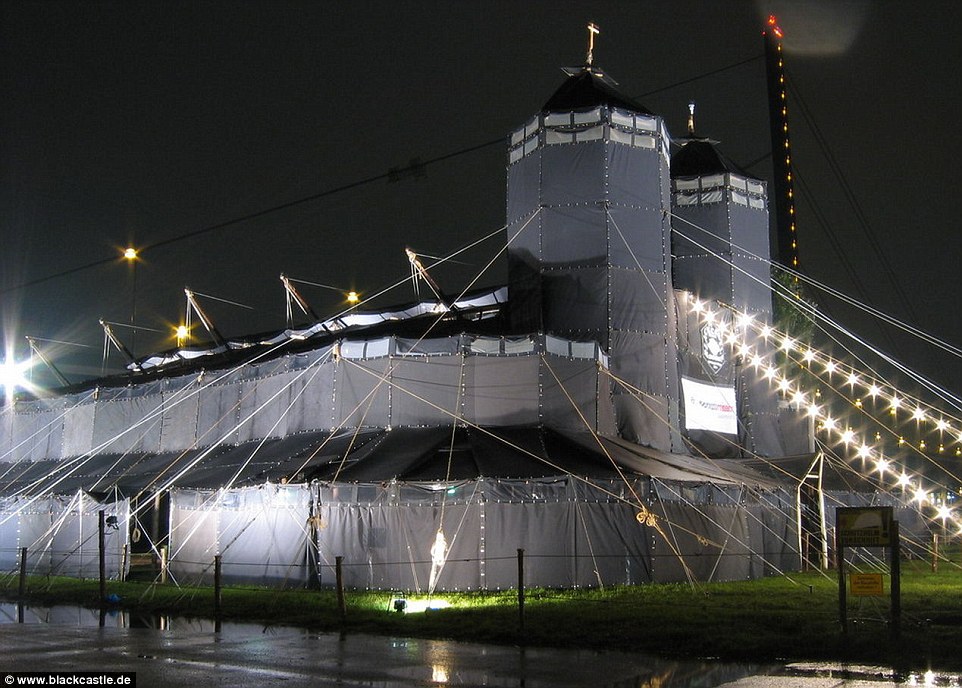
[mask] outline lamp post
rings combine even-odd
[[[138,258],[138,252],[136,248],[129,246],[124,250],[123,257],[128,263],[130,267],[131,301],[130,324],[132,332],[131,337],[131,350],[135,350],[136,338],[136,269]]]

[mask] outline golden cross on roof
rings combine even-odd
[[[588,42],[588,47],[586,65],[590,67],[592,64],[593,58],[594,36],[600,33],[599,27],[590,21],[587,26],[587,27],[589,33]]]

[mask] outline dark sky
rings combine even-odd
[[[390,183],[381,179],[208,232],[203,230],[387,173],[415,158],[426,161],[499,139],[537,112],[564,78],[558,67],[583,63],[588,20],[601,26],[594,58],[628,93],[665,118],[673,135],[684,135],[687,101],[696,101],[698,125],[733,161],[746,166],[769,153],[761,26],[768,11],[778,11],[786,37],[798,202],[802,268],[813,277],[956,346],[962,344],[958,313],[960,244],[955,186],[960,150],[957,116],[962,55],[955,39],[962,17],[958,2],[915,3],[650,0],[643,2],[196,2],[8,2],[0,5],[0,214],[3,223],[2,310],[6,342],[26,354],[25,334],[88,346],[43,345],[74,381],[100,373],[103,338],[97,319],[129,322],[134,301],[138,325],[166,330],[161,334],[117,330],[138,355],[173,345],[165,331],[184,316],[183,288],[246,304],[254,310],[201,299],[225,336],[284,327],[284,297],[278,274],[370,293],[408,274],[404,246],[439,257],[503,225],[506,149],[501,143],[428,165],[423,176]],[[959,359],[878,325],[823,296],[818,302],[861,335],[958,394],[962,389]],[[500,247],[495,239],[436,276],[449,291],[458,291]],[[338,293],[304,285],[301,289],[320,313],[339,309]],[[146,248],[134,274],[118,255],[127,243]],[[408,286],[381,302],[400,303],[414,298]],[[478,284],[503,282],[501,263]],[[770,179],[766,159],[748,171]]]

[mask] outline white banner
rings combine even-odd
[[[716,386],[682,377],[682,389],[684,397],[685,423],[687,430],[705,430],[733,435],[737,434],[736,396],[734,387]]]

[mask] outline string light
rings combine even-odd
[[[810,394],[812,402],[801,388],[787,377],[779,374],[779,368],[767,362],[764,353],[769,351],[769,344],[759,344],[760,352],[749,341],[749,329],[753,329],[761,340],[769,342],[774,338],[777,347],[784,352],[790,362],[794,358],[798,365],[805,366],[818,377],[813,365],[818,364],[820,370],[830,378],[837,374],[844,376],[844,381],[852,392],[860,392],[874,403],[880,397],[884,400],[893,422],[897,422],[897,411],[911,404],[911,417],[919,427],[932,420],[930,433],[938,430],[940,439],[946,433],[956,445],[955,456],[962,456],[962,430],[934,409],[894,389],[885,389],[872,374],[867,375],[828,356],[809,346],[801,347],[798,341],[766,324],[752,322],[742,313],[736,317],[743,330],[739,335],[738,354],[766,379],[798,409],[817,421],[819,432],[838,433],[838,442],[853,449],[853,458],[860,458],[863,463],[875,457],[874,468],[883,484],[887,473],[897,476],[894,488],[901,488],[904,498],[908,488],[912,488],[913,500],[920,507],[933,503],[930,494],[907,472],[881,456],[882,450],[862,441],[854,428],[847,427],[842,432],[839,420],[829,415],[816,401],[821,398],[821,389],[816,387]],[[908,443],[903,435],[892,432],[898,438],[898,447],[914,446],[923,452],[927,446],[926,438],[919,438],[915,446]],[[861,413],[865,404],[862,396],[853,394],[849,397],[840,396]],[[707,312],[706,321],[714,321],[714,315],[708,304],[696,301],[700,310]],[[723,321],[720,325],[725,333],[734,336],[734,332]],[[882,434],[876,430],[874,434],[876,446],[882,443]],[[941,441],[937,444],[940,452],[945,452],[945,443]],[[948,517],[954,520],[955,516],[950,512]]]

